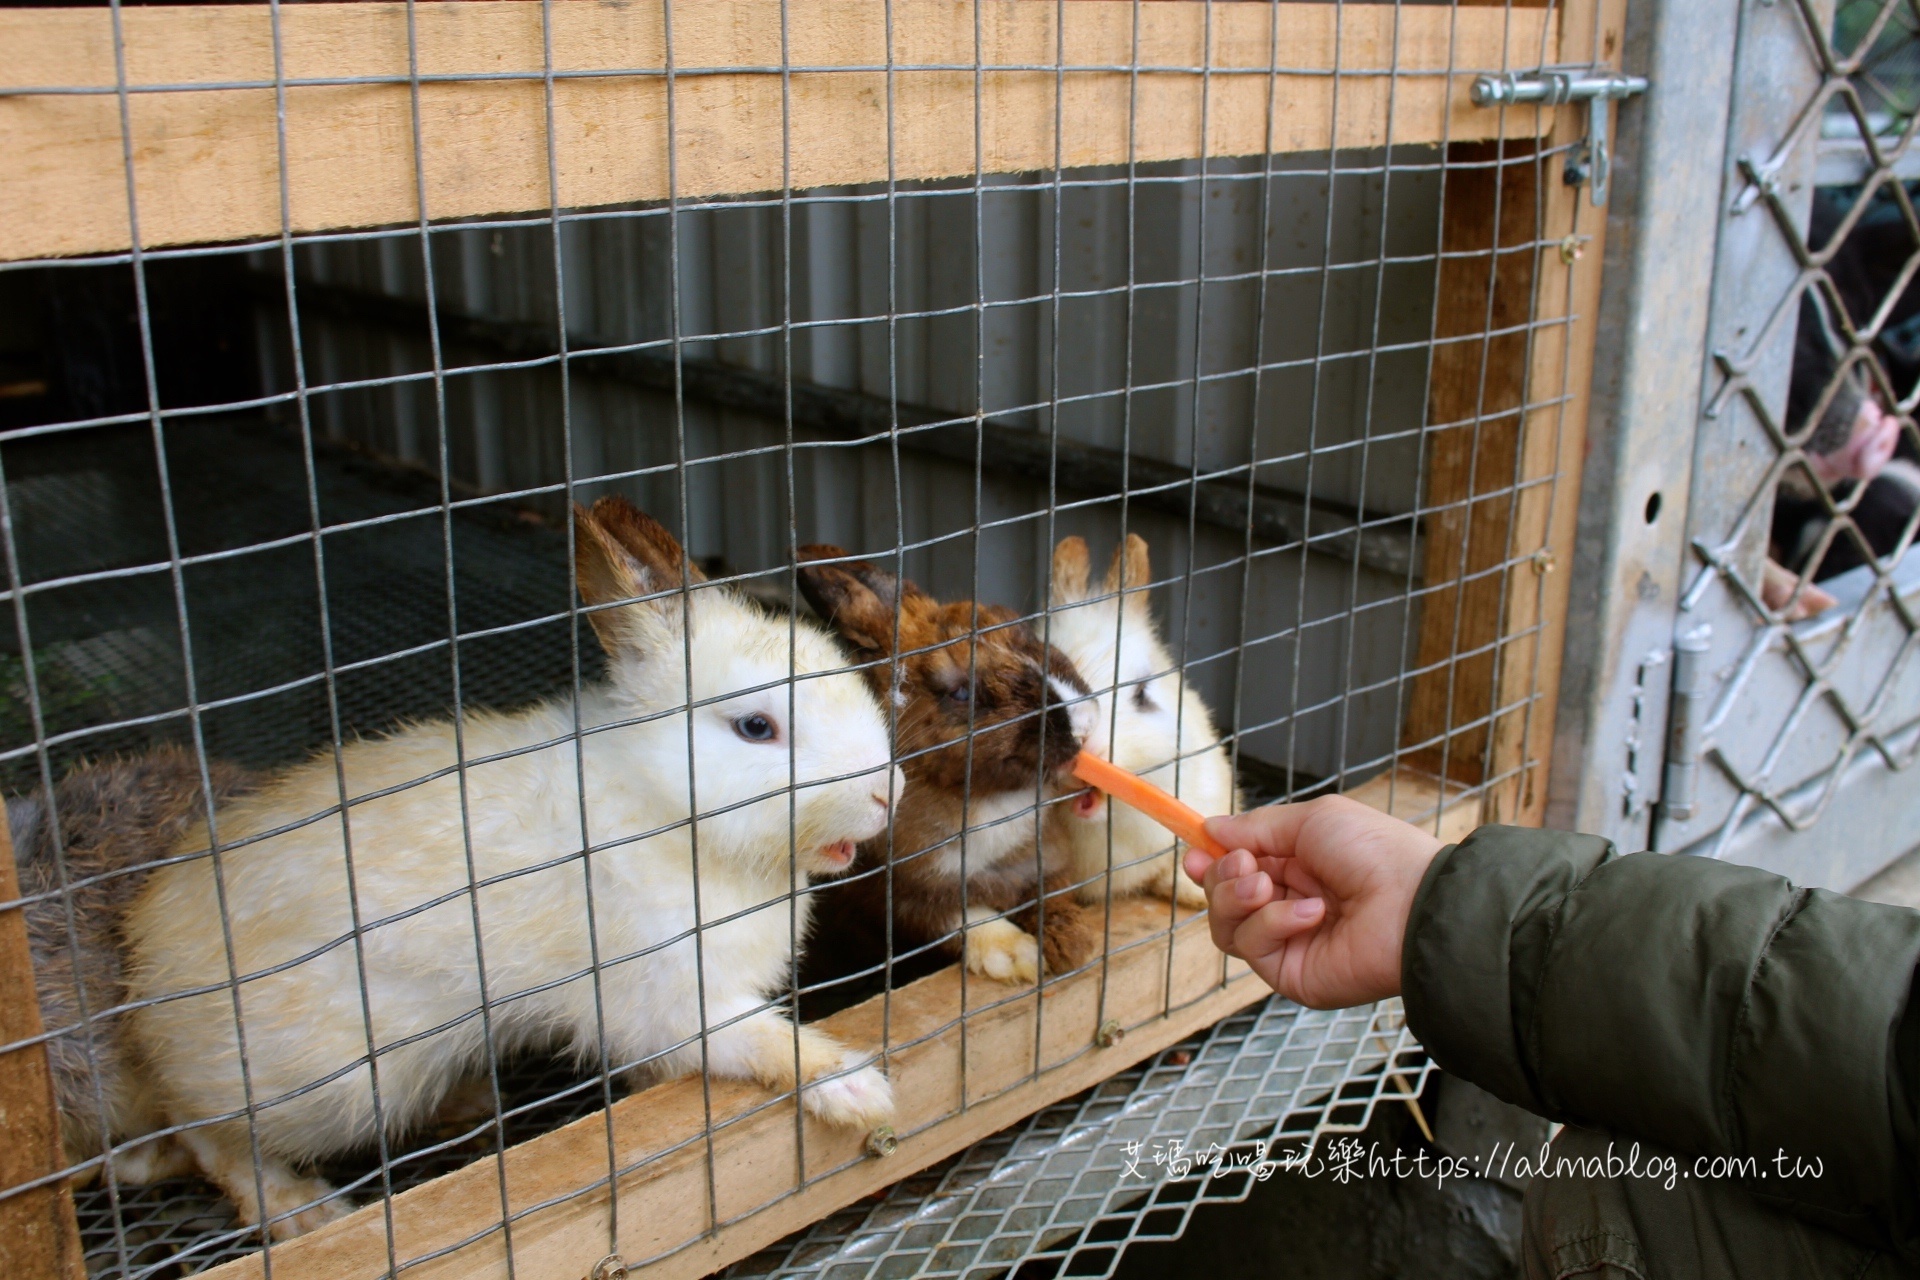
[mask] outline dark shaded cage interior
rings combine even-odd
[[[1046,639],[1060,614],[1057,544],[1084,538],[1095,581],[1129,534],[1143,538],[1151,569],[1108,584],[1143,592],[1166,651],[1141,670],[1080,673],[1115,702],[1166,684],[1195,740],[1173,735],[1152,765],[1231,760],[1224,806],[1350,789],[1410,761],[1462,788],[1489,784],[1498,717],[1529,714],[1538,685],[1486,676],[1532,630],[1510,626],[1509,570],[1544,573],[1513,514],[1555,481],[1522,458],[1521,424],[1566,399],[1564,387],[1527,388],[1536,343],[1566,343],[1562,318],[1535,314],[1543,205],[1563,157],[1533,141],[1361,149],[888,183],[371,230],[0,269],[0,421],[9,624],[0,635],[0,764],[23,882],[53,947],[77,945],[73,914],[89,893],[139,890],[67,864],[60,836],[88,829],[45,797],[72,769],[171,749],[181,796],[170,834],[205,816],[202,769],[237,768],[240,801],[374,741],[552,699],[564,716],[612,672],[572,560],[584,536],[570,508],[617,494],[660,521],[698,572],[811,629],[819,618],[794,567],[802,546],[826,543],[913,581],[937,599],[1008,607],[1007,625]],[[514,1010],[482,1001],[457,1020],[489,1027],[460,1087],[392,1129],[295,1165],[320,1180],[269,1214],[304,1229],[314,1194],[328,1217],[498,1156],[502,1231],[512,1230],[503,1151],[598,1111],[633,1086],[706,1062],[709,1013],[670,1059],[518,1032],[512,1053],[491,1048]],[[210,1185],[103,1137],[85,1158],[77,1197],[89,1270],[99,1275],[179,1275],[258,1250],[262,1230]],[[1232,1142],[1298,1140],[1389,1091],[1412,1096],[1427,1068],[1393,1014],[1328,1050],[1313,1039],[1281,1105]],[[824,1015],[951,961],[961,942],[952,932],[916,954],[800,990],[792,973],[764,993],[772,1010]],[[129,1011],[103,987],[46,1016],[50,1054],[79,1077]],[[464,827],[472,764],[457,745],[374,797],[455,784]],[[419,1032],[242,1113],[239,1125],[410,1050],[439,1032]],[[1049,821],[1063,801],[1035,775],[1029,800],[965,829]],[[433,908],[480,912],[472,849],[493,837],[464,830],[469,866]],[[365,967],[332,994],[375,1032]],[[339,820],[336,794],[252,841]],[[272,972],[231,983],[240,1033]],[[357,918],[327,953],[364,959],[371,931]],[[716,1104],[705,1097],[701,1133],[662,1154],[714,1149]],[[992,983],[960,978],[963,1006],[993,1010]],[[791,823],[791,892],[811,897]],[[204,828],[146,860],[207,848]],[[257,1141],[240,1182],[269,1180]],[[1185,910],[1155,898],[1161,937]],[[1099,950],[1064,967],[1107,971]],[[1160,1002],[1174,1002],[1172,946]],[[795,1189],[817,1175],[801,1151]]]
[[[446,630],[457,609],[464,700],[483,707],[520,703],[569,678],[565,627],[472,637],[564,613],[567,463],[578,498],[616,487],[678,530],[684,484],[689,553],[713,574],[743,577],[762,596],[789,598],[790,538],[900,556],[906,573],[936,595],[1041,607],[1051,539],[1076,534],[1111,548],[1124,521],[1154,549],[1156,606],[1184,669],[1219,716],[1248,723],[1242,754],[1310,781],[1376,772],[1390,758],[1419,581],[1417,518],[1441,183],[1438,151],[1342,154],[1341,158],[1279,157],[1264,193],[1258,167],[1217,161],[1204,184],[1191,172],[1093,173],[887,193],[865,189],[681,210],[644,209],[565,224],[559,261],[545,220],[433,232],[434,313],[417,232],[398,231],[295,248],[299,374],[277,250],[149,262],[151,338],[167,465],[156,464],[133,283],[125,266],[7,272],[11,424],[118,418],[8,441],[8,486],[54,765],[153,739],[186,740],[184,673],[169,537],[185,563],[180,576],[210,750],[254,765],[282,764],[328,739],[312,529],[317,505],[343,728],[366,733],[451,705]],[[14,697],[5,769],[16,788],[37,778],[25,696]],[[565,290],[569,355],[562,373],[556,295]],[[674,334],[672,244],[678,236],[681,308]],[[1263,526],[1248,549],[1246,491]],[[794,446],[783,443],[790,368]],[[902,416],[897,461],[884,423]]]
[[[1805,224],[1804,249],[1819,268],[1798,298],[1788,396],[1779,426],[1782,442],[1800,447],[1806,461],[1781,469],[1769,547],[1774,560],[1794,573],[1820,583],[1852,573],[1852,580],[1872,579],[1872,566],[1900,562],[1910,542],[1920,501],[1920,437],[1909,420],[1920,379],[1920,291],[1912,279],[1920,258],[1920,222],[1914,211],[1916,167],[1905,144],[1920,103],[1920,20],[1911,11],[1852,0],[1837,7],[1832,40],[1836,54],[1859,65],[1826,101],[1819,117],[1817,183]]]
[[[791,540],[901,556],[903,572],[935,595],[1041,607],[1052,541],[1078,533],[1105,554],[1125,523],[1154,549],[1156,602],[1188,676],[1223,716],[1236,701],[1261,734],[1242,753],[1316,780],[1384,764],[1393,744],[1393,686],[1407,633],[1439,203],[1438,152],[1404,149],[1339,158],[1279,157],[1265,185],[1256,164],[1216,161],[1204,183],[1193,165],[1036,177],[802,193],[791,202],[748,200],[671,215],[658,209],[573,223],[563,233],[562,280],[545,226],[454,231],[436,239],[436,288],[449,377],[450,467],[462,482],[550,506],[565,463],[557,423],[570,420],[575,476],[615,475],[640,504],[677,529],[683,477],[693,553],[782,596]],[[332,382],[408,380],[316,399],[315,434],[430,465],[436,448],[423,266],[411,244],[398,240],[316,246],[302,255],[307,358]],[[563,289],[571,382],[564,397],[557,370],[496,367],[551,357]],[[1307,705],[1296,711],[1280,680],[1237,678],[1243,651],[1264,675],[1302,666]],[[1259,537],[1249,558],[1245,498],[1250,480],[1262,514],[1292,537]],[[1310,492],[1319,556],[1298,550]],[[1364,522],[1358,566],[1340,535]]]

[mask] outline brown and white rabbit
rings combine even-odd
[[[451,1085],[484,1066],[482,971],[495,1053],[560,1041],[594,1063],[604,1036],[611,1069],[639,1068],[650,1079],[699,1069],[794,1090],[810,1113],[835,1124],[868,1127],[891,1117],[892,1090],[869,1053],[792,1023],[768,995],[789,986],[795,939],[812,909],[805,877],[845,871],[859,842],[883,830],[901,782],[876,699],[824,631],[774,617],[729,589],[705,585],[667,530],[620,498],[575,513],[577,587],[610,663],[606,683],[581,691],[581,759],[576,760],[574,700],[566,694],[519,712],[466,714],[462,771],[452,721],[426,722],[343,748],[351,842],[343,841],[332,754],[319,755],[216,811],[225,906],[241,984],[246,1087],[212,862],[202,857],[157,871],[128,918],[131,988],[147,1005],[133,1019],[148,1079],[166,1121],[245,1216],[289,1237],[347,1211],[324,1182],[298,1172],[321,1158],[371,1143],[378,1121],[395,1133],[427,1120]],[[258,1196],[246,1108],[250,1092],[265,1200]],[[370,1035],[377,1054],[377,1094],[366,1062]],[[182,848],[207,846],[203,827]]]
[[[1091,588],[1088,545],[1078,536],[1061,540],[1053,555],[1050,620],[1044,625],[1051,643],[1067,654],[1094,691],[1096,714],[1088,748],[1174,793],[1204,814],[1224,814],[1239,807],[1231,763],[1206,705],[1171,658],[1151,613],[1147,590],[1151,577],[1148,543],[1130,533],[1097,589]],[[1190,907],[1205,907],[1205,895],[1178,864],[1185,846],[1140,812],[1125,805],[1108,805],[1097,792],[1087,791],[1069,805],[1053,806],[1052,819],[1065,830],[1082,899],[1094,903],[1106,895],[1108,866],[1114,897],[1148,891]]]
[[[147,1133],[162,1127],[134,1073],[127,1026],[122,927],[127,908],[143,888],[156,861],[166,857],[189,828],[205,817],[207,801],[196,756],[184,747],[162,746],[146,753],[77,765],[55,785],[51,805],[45,791],[7,800],[7,817],[22,897],[30,899],[24,913],[42,1020],[67,1161],[74,1166],[103,1155],[111,1136]],[[157,1138],[122,1149],[111,1156],[117,1181],[138,1184],[192,1168],[186,1153],[169,1138]],[[257,785],[258,776],[228,762],[211,761],[208,772],[216,805]],[[79,1178],[85,1183],[99,1171],[93,1164]]]
[[[802,546],[798,582],[809,603],[848,642],[876,692],[895,703],[895,750],[909,780],[891,831],[892,950],[896,958],[928,947],[963,956],[969,970],[1001,981],[1036,982],[1043,953],[1049,971],[1066,971],[1083,964],[1098,944],[1098,932],[1070,893],[1068,850],[1041,813],[1042,801],[1080,788],[1066,772],[1093,719],[1088,690],[1068,659],[1046,645],[1008,608],[937,602],[912,583],[830,545]],[[878,965],[886,955],[889,840],[884,834],[861,845],[854,875],[825,891],[836,901],[834,936],[817,941],[806,978],[840,976]],[[1048,893],[1042,927],[1037,906],[1043,884]]]

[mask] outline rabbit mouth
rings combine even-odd
[[[1070,808],[1074,816],[1080,819],[1090,821],[1097,819],[1103,814],[1105,807],[1105,796],[1095,788],[1086,788],[1073,797]]]

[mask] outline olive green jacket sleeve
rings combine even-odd
[[[1401,961],[1408,1023],[1439,1066],[1535,1113],[1699,1156],[1754,1156],[1766,1176],[1747,1183],[1755,1193],[1826,1225],[1913,1257],[1920,1235],[1915,1104],[1920,1087],[1920,1011],[1908,1016],[1920,946],[1920,913],[1797,887],[1774,874],[1702,858],[1646,854],[1619,857],[1606,840],[1491,825],[1437,855],[1416,896]],[[1821,1177],[1782,1181],[1773,1160],[1780,1153],[1821,1165]]]

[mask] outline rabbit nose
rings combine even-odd
[[[883,813],[887,812],[891,807],[891,803],[887,795],[882,792],[875,792],[871,794],[873,800],[879,807]]]

